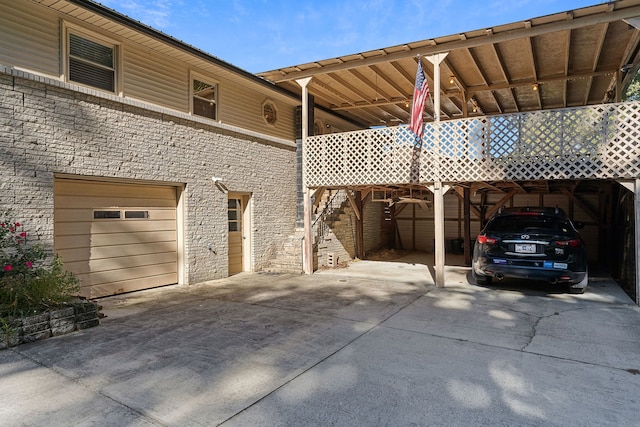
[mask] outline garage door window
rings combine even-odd
[[[143,210],[128,210],[124,211],[124,216],[122,211],[118,210],[96,210],[93,215],[94,219],[105,219],[109,220],[120,219],[124,218],[125,220],[138,219],[150,219],[149,211]]]
[[[108,210],[96,210],[93,214],[94,219],[120,219],[121,217],[121,213],[118,209],[118,211]]]

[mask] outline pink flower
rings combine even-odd
[[[28,260],[25,264],[27,268],[32,268],[33,264],[33,263],[29,261]]]
[[[4,223],[0,223],[0,227],[4,228],[5,226],[6,228],[6,223],[2,222]]]
[[[10,265],[6,265],[5,264],[4,269],[5,272],[12,271],[13,267]]]
[[[21,223],[17,222],[15,224],[16,227],[20,227],[21,225]]]
[[[21,237],[25,238],[27,235],[27,233],[25,232],[21,232],[20,234],[20,238]]]

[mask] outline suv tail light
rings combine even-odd
[[[572,239],[570,240],[558,241],[554,242],[559,246],[568,247],[578,247],[582,244],[581,243],[580,239]]]
[[[497,241],[497,239],[483,235],[479,235],[477,238],[478,243],[483,244],[487,244],[492,245],[496,243]]]

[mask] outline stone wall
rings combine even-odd
[[[36,341],[47,338],[67,334],[77,330],[85,329],[99,325],[99,309],[97,303],[87,301],[66,305],[38,314],[11,319],[0,319],[0,349]]]
[[[187,283],[194,283],[228,276],[227,241],[227,195],[211,181],[212,176],[220,178],[229,191],[251,193],[252,270],[259,270],[269,261],[268,256],[295,230],[296,212],[296,175],[295,140],[290,143],[162,108],[32,75],[0,66],[0,209],[12,208],[16,219],[33,226],[43,243],[53,249],[54,223],[54,175],[59,174],[98,177],[134,182],[183,184],[186,188],[183,194],[185,239],[183,248]],[[208,250],[209,243],[216,248],[216,252]]]
[[[349,202],[345,201],[342,206],[343,212],[338,215],[331,223],[329,232],[324,236],[323,240],[318,246],[317,258],[319,267],[327,266],[329,257],[333,259],[335,264],[342,264],[355,258],[356,254],[356,230],[357,218]],[[364,214],[363,233],[365,257],[368,252],[381,248],[383,241],[382,228],[383,214],[383,204],[378,202],[373,202],[368,198],[364,200],[363,208]]]

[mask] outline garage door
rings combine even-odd
[[[80,281],[83,296],[97,297],[177,283],[177,230],[176,226],[177,188],[169,186],[153,186],[67,179],[57,179],[55,183],[55,251],[61,258],[66,269],[76,274]]]

